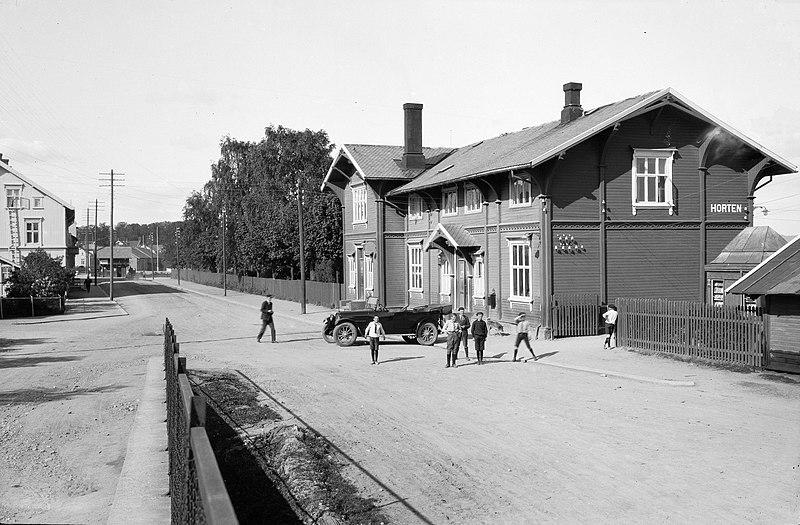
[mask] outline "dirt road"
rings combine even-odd
[[[508,338],[490,338],[485,367],[472,364],[445,370],[444,350],[391,341],[381,347],[381,365],[371,366],[366,345],[344,349],[321,342],[318,330],[323,314],[297,315],[298,304],[275,301],[279,344],[256,344],[259,298],[233,294],[225,300],[169,291],[163,286],[144,285],[117,294],[129,317],[36,326],[36,330],[1,320],[0,369],[0,522],[103,522],[119,471],[146,358],[161,352],[158,334],[165,315],[171,318],[190,368],[230,368],[241,372],[298,421],[325,436],[342,452],[347,474],[366,493],[375,497],[395,523],[677,523],[798,523],[800,487],[800,384],[629,354],[614,354],[618,359],[635,359],[640,375],[693,381],[694,387],[679,387],[587,373],[563,367],[577,354],[586,368],[598,345],[590,339],[540,343],[537,351],[546,355],[539,363],[507,363]]]

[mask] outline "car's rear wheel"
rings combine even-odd
[[[416,339],[419,344],[427,346],[433,345],[436,341],[438,337],[438,327],[432,322],[425,322],[420,325],[417,331]]]
[[[417,342],[417,338],[416,336],[404,335],[401,337],[408,343],[415,343]]]
[[[355,325],[349,322],[344,322],[335,327],[333,334],[334,341],[340,346],[345,346],[345,347],[353,345],[357,337],[357,331]]]
[[[323,328],[322,333],[322,337],[326,342],[331,344],[335,342],[333,331],[325,328]]]

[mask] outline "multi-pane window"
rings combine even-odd
[[[421,244],[408,245],[409,255],[409,278],[410,290],[415,291],[422,291],[423,287],[423,253]]]
[[[531,263],[530,246],[528,242],[522,241],[510,242],[510,257],[511,269],[510,273],[511,295],[511,299],[531,299],[531,291],[530,287],[531,281]]]
[[[632,169],[632,196],[634,211],[639,207],[669,207],[673,206],[672,191],[672,166],[674,154],[674,150],[644,150],[636,149],[634,153]]]
[[[510,186],[510,206],[529,206],[532,201],[532,195],[531,182],[529,176],[523,175],[512,175]]]
[[[474,264],[473,273],[473,295],[476,297],[484,297],[484,261],[482,257],[477,257]]]
[[[6,186],[6,208],[15,208],[19,207],[20,203],[20,199],[21,187],[10,187]]]
[[[41,243],[40,230],[40,220],[25,220],[25,237],[27,245],[37,245]]]
[[[365,289],[370,290],[374,290],[374,258],[371,254],[364,257],[365,279]]]
[[[421,197],[417,194],[412,194],[409,198],[409,209],[408,213],[410,219],[417,219],[421,217],[423,212],[423,201]]]
[[[41,197],[34,197],[32,198],[33,208],[35,209],[39,209],[43,208],[43,198]]]
[[[465,213],[473,213],[481,211],[482,198],[480,190],[475,186],[469,183],[465,188]]]
[[[356,260],[354,255],[347,255],[348,267],[348,287],[354,289],[357,285],[357,267]]]
[[[439,292],[443,295],[450,295],[452,288],[451,283],[453,275],[451,264],[447,257],[443,257],[440,266]]]
[[[455,188],[444,189],[442,196],[442,215],[457,215],[457,189]]]
[[[367,192],[365,184],[352,188],[353,206],[353,223],[362,223],[367,221]]]

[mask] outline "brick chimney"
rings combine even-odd
[[[8,165],[9,163],[9,159],[5,158],[4,158],[2,153],[0,153],[0,162],[2,162]]]
[[[415,103],[407,103],[403,105],[404,115],[404,151],[400,164],[403,169],[425,169],[425,158],[422,149],[422,111],[423,105]]]
[[[583,84],[572,82],[563,85],[563,89],[565,93],[565,105],[561,112],[561,125],[572,121],[582,116],[583,114],[583,110],[580,103],[580,92]]]

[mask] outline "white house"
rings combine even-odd
[[[62,264],[68,268],[73,268],[77,251],[75,244],[75,211],[70,205],[37,183],[27,178],[9,165],[9,161],[0,155],[0,188],[3,192],[2,209],[0,213],[0,259],[11,263],[0,263],[4,266],[18,266],[22,258],[36,249],[42,248],[53,257],[62,257]]]

